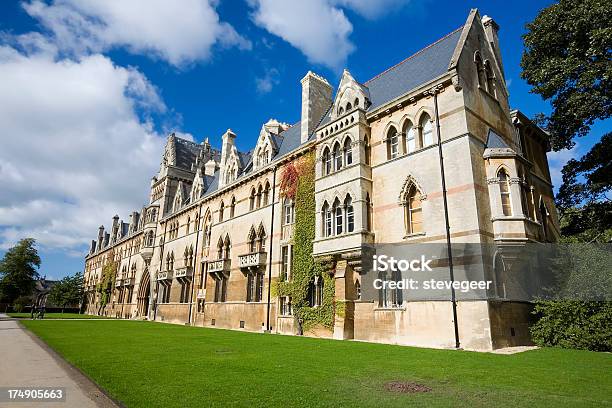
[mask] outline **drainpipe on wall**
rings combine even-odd
[[[197,224],[195,228],[196,232],[195,253],[193,261],[193,266],[194,272],[192,276],[192,279],[189,304],[188,325],[191,325],[192,312],[193,304],[193,293],[195,289],[195,279],[196,277],[195,270],[197,263],[198,244],[199,238],[199,229],[201,218],[201,214],[202,204],[200,204],[198,210],[198,219]]]
[[[271,298],[271,285],[272,263],[273,240],[274,230],[275,202],[276,178],[277,167],[275,166],[273,170],[272,197],[272,209],[271,213],[270,236],[269,254],[268,267],[268,282],[267,305],[266,332],[270,332],[270,320]]]
[[[460,349],[460,343],[457,316],[457,306],[456,295],[453,283],[454,283],[454,272],[452,251],[451,244],[451,238],[449,218],[447,198],[447,193],[445,177],[443,152],[442,151],[442,143],[440,129],[440,124],[437,95],[442,88],[442,84],[430,89],[429,93],[433,94],[436,128],[438,139],[438,148],[440,167],[444,211],[446,231],[447,254],[449,262],[449,272],[451,284],[451,299],[452,303],[453,319],[455,342],[455,348]]]

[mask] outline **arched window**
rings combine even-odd
[[[189,234],[190,227],[191,221],[190,217],[188,217],[186,225],[186,234]]]
[[[347,112],[351,110],[352,108],[352,106],[350,102],[348,102],[346,106],[346,110]]]
[[[224,216],[224,203],[225,202],[221,201],[219,211],[219,222],[223,222]]]
[[[322,170],[323,175],[327,175],[331,173],[331,157],[330,152],[328,147],[325,147],[323,151],[322,158]]]
[[[222,239],[220,236],[217,246],[217,259],[225,259],[224,252],[224,244]]]
[[[334,166],[334,170],[337,171],[341,169],[342,167],[342,155],[340,150],[340,145],[337,141],[334,146],[332,155],[333,157]]]
[[[205,247],[209,247],[211,242],[211,219],[210,214],[207,214],[205,218],[204,225],[204,239],[203,246]]]
[[[406,198],[405,210],[406,226],[406,230],[407,234],[417,234],[422,232],[422,207],[421,194],[413,184],[409,189]]]
[[[255,206],[255,198],[256,194],[254,186],[251,190],[250,196],[249,199],[249,208],[251,211],[254,210]]]
[[[344,142],[344,162],[346,166],[348,166],[352,164],[352,140],[348,137],[347,137]]]
[[[484,88],[486,80],[485,79],[484,68],[482,58],[480,54],[480,52],[476,51],[474,55],[474,61],[476,68],[477,72],[477,76],[478,86]]]
[[[322,208],[323,226],[323,236],[328,237],[332,235],[332,213],[327,202],[325,202]]]
[[[355,108],[359,107],[359,98],[356,98],[354,101],[354,106]]]
[[[261,184],[258,187],[256,199],[256,208],[260,208],[261,206],[263,191]]]
[[[487,90],[490,94],[495,96],[495,79],[489,60],[484,61],[484,68],[486,79],[486,84]]]
[[[350,233],[354,231],[354,208],[352,204],[352,200],[350,196],[347,196],[344,203],[346,215],[346,229],[348,233]]]
[[[268,205],[270,186],[270,185],[268,181],[267,180],[263,191],[262,201],[262,205],[264,206]]]
[[[433,127],[430,116],[426,113],[422,115],[420,123],[421,133],[422,146],[425,147],[432,145],[434,143],[433,132]]]
[[[231,243],[228,235],[227,234],[224,243],[224,251],[225,259],[229,259],[230,257],[230,251]]]
[[[339,116],[343,114],[344,113],[344,109],[343,107],[339,107],[338,112],[338,114]]]
[[[371,149],[370,140],[368,136],[367,135],[364,139],[364,147],[365,161],[366,165],[370,165],[371,163]]]
[[[231,218],[233,218],[235,215],[236,198],[232,197],[230,205],[230,209],[229,216]]]
[[[397,130],[393,125],[387,130],[387,159],[393,159],[399,155],[399,136]]]
[[[498,177],[500,190],[501,203],[502,207],[502,212],[504,216],[511,216],[512,212],[510,194],[510,190],[509,177],[504,169],[500,169],[498,173]]]
[[[257,250],[256,243],[256,236],[254,228],[252,227],[249,233],[248,239],[249,251],[251,253],[257,252],[255,251]]]
[[[342,206],[339,200],[337,198],[334,203],[333,209],[335,220],[335,234],[338,235],[343,233],[343,218],[344,218]]]
[[[406,153],[410,153],[415,151],[417,147],[416,144],[416,137],[415,133],[416,133],[412,123],[409,121],[407,121],[404,126],[404,131],[406,146]]]
[[[260,252],[264,252],[266,248],[266,234],[264,229],[262,225],[259,230],[258,235],[257,250]]]

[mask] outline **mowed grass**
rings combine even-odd
[[[93,315],[73,313],[44,313],[44,319],[111,319],[108,317]],[[30,319],[32,315],[28,312],[24,313],[7,313],[8,316],[15,318],[26,318]]]
[[[283,407],[405,407],[409,406],[470,407],[551,407],[611,406],[612,402],[612,354],[556,349],[542,349],[511,355],[417,348],[387,345],[208,329],[138,321],[39,321],[25,320],[21,323],[40,337],[69,361],[80,368],[113,396],[128,407],[200,407],[204,406]],[[431,388],[432,392],[413,394],[390,393],[383,387],[387,381],[417,382]]]

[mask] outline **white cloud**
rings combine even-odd
[[[395,11],[409,3],[409,0],[331,0],[331,2],[337,5],[352,9],[354,11],[364,17],[370,19],[375,19]]]
[[[275,85],[277,85],[280,81],[279,75],[279,71],[275,68],[269,68],[263,76],[255,79],[257,92],[261,94],[269,93]]]
[[[155,131],[152,123],[140,118],[137,112],[164,113],[166,108],[155,87],[136,69],[117,66],[107,57],[97,54],[75,60],[53,58],[53,46],[34,34],[16,39],[22,48],[5,45],[0,47],[0,172],[2,190],[0,197],[0,248],[6,248],[22,237],[31,236],[39,240],[44,248],[79,250],[95,235],[100,224],[107,224],[114,213],[124,216],[148,200],[147,180],[157,171],[165,139]]]
[[[283,39],[304,53],[310,62],[325,65],[335,69],[340,68],[350,53],[354,50],[354,46],[348,38],[354,28],[341,9],[334,7],[326,0],[312,0],[308,1],[294,0],[254,0],[250,3],[255,9],[252,17],[255,23],[275,35]]]
[[[308,59],[312,63],[324,65],[336,70],[341,68],[355,48],[349,37],[354,27],[345,14],[344,9],[349,9],[366,18],[371,19],[378,18],[408,3],[408,0],[311,0],[307,1],[299,0],[249,0],[249,4],[254,10],[252,16],[253,21],[259,26],[289,43],[300,50]]]
[[[23,5],[28,14],[37,19],[54,34],[56,45],[62,50],[77,55],[108,50],[114,47],[124,47],[132,53],[150,55],[163,59],[176,66],[180,66],[196,61],[209,59],[213,46],[251,48],[251,43],[243,37],[229,24],[221,21],[215,9],[216,1],[210,0],[182,0],[178,3],[165,0],[140,0],[118,1],[84,0],[53,0],[50,4],[40,0],[33,0]]]
[[[547,156],[549,164],[552,183],[556,191],[562,184],[562,175],[561,171],[567,162],[571,159],[577,159],[581,155],[580,150],[580,146],[577,142],[572,149],[566,149],[558,151],[552,151],[547,153]]]

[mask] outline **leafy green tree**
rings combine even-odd
[[[547,129],[551,135],[551,143],[554,150],[570,148],[574,145],[573,137],[586,135],[595,121],[609,118],[612,110],[612,65],[610,61],[612,50],[612,2],[604,0],[562,0],[544,9],[526,27],[528,31],[523,37],[525,46],[521,64],[523,70],[521,76],[533,87],[531,91],[551,101],[553,110],[547,121]]]
[[[585,0],[578,2],[570,0],[562,0],[540,12],[533,22],[527,24],[527,33],[523,36],[525,47],[521,63],[523,70],[521,75],[533,87],[532,91],[552,103],[551,116],[537,115],[536,121],[549,132],[552,148],[556,151],[573,147],[576,138],[587,135],[595,121],[609,119],[612,111],[612,2],[603,0]],[[610,239],[609,233],[612,208],[609,198],[612,179],[612,135],[608,132],[588,153],[578,160],[570,160],[563,169],[563,182],[556,199],[562,222],[564,236],[575,235],[588,241]]]
[[[81,272],[77,272],[74,275],[65,277],[53,286],[49,294],[49,300],[53,303],[61,307],[62,307],[62,313],[64,308],[71,306],[79,305],[81,303],[83,296],[83,276]]]
[[[590,151],[578,160],[572,158],[563,168],[563,183],[555,199],[562,216],[562,233],[567,237],[575,237],[584,242],[608,242],[612,237],[611,231],[612,221],[612,203],[608,198],[612,185],[612,133],[607,133],[602,138]]]
[[[528,32],[523,36],[525,47],[521,62],[523,78],[533,87],[532,91],[551,103],[552,111],[549,117],[539,113],[534,120],[549,132],[551,145],[554,151],[572,148],[577,138],[587,135],[596,121],[609,119],[612,111],[612,2],[604,0],[560,1],[542,10],[534,20],[526,26]],[[539,345],[610,351],[612,347],[610,340],[612,332],[612,304],[609,300],[609,265],[595,266],[587,262],[587,269],[574,268],[560,272],[560,280],[554,289],[562,298],[537,302],[534,313],[540,318],[531,329],[533,340]],[[556,197],[556,203],[561,217],[562,241],[573,243],[609,242],[611,238],[612,205],[609,198],[612,179],[612,134],[606,132],[590,151],[579,159],[572,159],[563,168],[563,183]],[[592,296],[594,287],[596,292],[605,294],[603,298]],[[586,254],[591,248],[587,248],[575,255]]]
[[[0,301],[10,303],[21,296],[31,296],[34,287],[35,281],[39,276],[37,269],[40,267],[41,260],[35,247],[35,241],[32,237],[21,240],[13,247],[8,250],[0,262]]]

